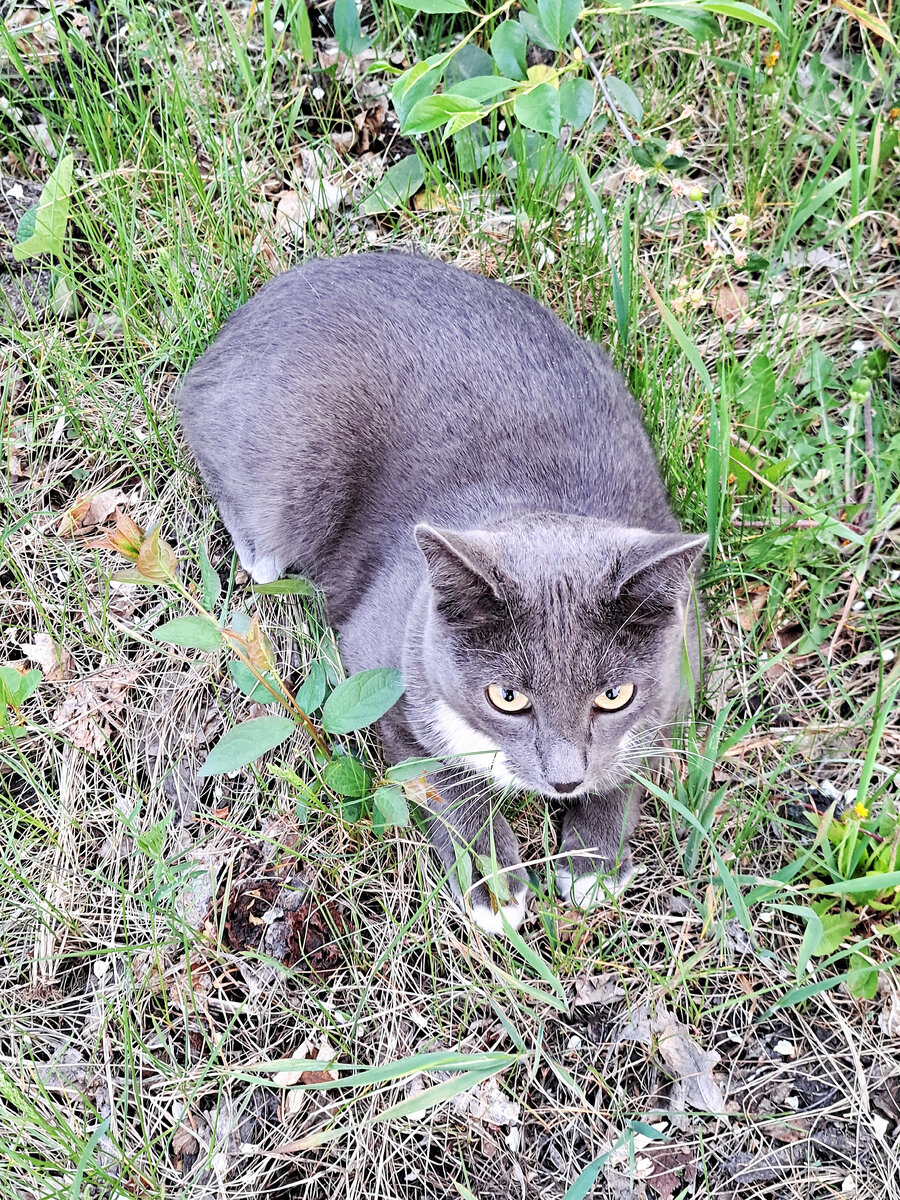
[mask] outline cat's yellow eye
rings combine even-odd
[[[531,701],[526,694],[508,686],[493,684],[486,688],[486,694],[489,701],[497,710],[506,713],[523,713],[531,708]]]
[[[635,686],[629,682],[615,687],[611,687],[595,696],[593,702],[595,709],[605,712],[614,712],[625,708],[633,699],[635,692]]]

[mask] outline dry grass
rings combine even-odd
[[[841,131],[836,119],[789,98],[778,108],[680,35],[612,23],[605,66],[642,83],[648,126],[685,141],[697,176],[726,185],[716,220],[726,232],[745,213],[751,249],[829,252],[749,283],[725,259],[711,258],[667,190],[628,188],[622,144],[602,130],[592,152],[619,262],[622,215],[629,205],[635,257],[628,338],[614,334],[609,261],[571,185],[558,195],[490,176],[479,190],[457,177],[451,206],[382,220],[359,217],[354,203],[399,144],[385,125],[345,161],[321,158],[348,198],[297,235],[274,219],[301,152],[370,109],[385,77],[327,86],[333,110],[284,115],[305,74],[296,52],[279,59],[267,101],[235,86],[233,62],[195,11],[120,30],[123,56],[146,62],[146,102],[123,89],[119,120],[105,143],[102,105],[43,113],[51,134],[67,134],[82,171],[76,247],[86,308],[79,321],[17,319],[7,326],[0,422],[7,468],[0,547],[0,662],[29,664],[48,636],[65,653],[24,709],[27,735],[0,743],[3,852],[0,880],[0,1191],[21,1200],[55,1197],[309,1198],[562,1197],[589,1163],[618,1143],[592,1194],[620,1197],[892,1197],[900,1194],[900,998],[887,937],[868,946],[883,968],[874,1000],[854,1000],[840,981],[846,961],[797,977],[805,887],[785,882],[751,907],[752,934],[734,914],[710,850],[716,847],[745,895],[798,857],[806,843],[787,807],[815,783],[855,790],[871,740],[876,698],[895,680],[899,625],[896,361],[872,394],[879,459],[865,456],[846,381],[856,360],[896,323],[900,289],[890,170],[862,215],[850,180],[807,228],[778,249],[805,183]],[[415,246],[530,289],[584,331],[609,343],[642,400],[685,523],[701,530],[708,522],[707,458],[716,445],[707,396],[651,299],[648,282],[675,311],[711,372],[768,353],[787,423],[818,403],[803,376],[815,345],[831,361],[834,384],[823,405],[840,461],[825,479],[798,453],[776,486],[743,495],[732,477],[717,523],[721,549],[708,574],[711,651],[698,724],[700,747],[670,768],[690,784],[710,753],[708,836],[692,848],[683,823],[665,803],[649,804],[635,846],[642,871],[615,906],[583,916],[551,897],[554,824],[539,806],[521,805],[514,821],[537,884],[521,945],[486,939],[438,896],[442,881],[415,825],[379,840],[325,791],[309,799],[263,769],[205,782],[195,774],[209,744],[249,709],[217,661],[154,643],[151,630],[181,607],[164,592],[108,582],[114,557],[89,545],[108,518],[63,537],[59,522],[82,498],[106,493],[145,527],[160,522],[187,565],[202,539],[236,603],[261,616],[290,679],[334,648],[315,601],[256,596],[234,577],[230,546],[186,456],[169,399],[175,382],[227,312],[275,267],[318,249],[330,253],[391,244]],[[501,1073],[420,1112],[384,1114],[454,1076],[447,1070],[322,1091],[330,1064],[375,1067],[434,1052],[515,1055]],[[810,39],[797,53],[798,72],[820,61],[871,129],[865,89],[846,78],[866,44],[845,14],[803,15]],[[728,1104],[720,1119],[684,1106],[684,1087],[647,1022],[665,1010],[705,1061]],[[46,176],[46,164],[25,128],[45,91],[39,70],[17,86],[25,116],[4,126],[6,176]],[[900,736],[891,722],[876,749],[871,791],[895,795]],[[805,524],[808,507],[862,528],[859,546],[817,539]],[[729,33],[716,54],[754,69],[753,40]],[[277,761],[316,779],[301,735]],[[821,425],[802,425],[812,455],[831,453]],[[196,102],[183,118],[171,110],[173,77]],[[718,750],[701,741],[716,716],[724,716]],[[274,1063],[322,1057],[318,1074]],[[802,997],[796,988],[837,980],[836,986]],[[744,312],[727,312],[732,282]]]

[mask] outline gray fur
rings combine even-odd
[[[451,777],[441,779],[431,822],[433,839],[453,880],[454,840],[496,855],[522,911],[523,880],[516,841],[483,777],[556,798],[556,782],[576,786],[563,823],[559,886],[568,897],[572,879],[621,870],[638,813],[628,774],[659,744],[684,697],[683,647],[696,674],[700,652],[691,582],[704,539],[684,536],[672,514],[637,407],[605,355],[524,294],[421,256],[367,254],[307,263],[275,279],[232,316],[181,387],[179,405],[187,437],[245,567],[261,582],[298,566],[323,588],[348,669],[401,666],[406,684],[404,699],[379,725],[388,759],[466,753]],[[491,682],[516,687],[532,696],[531,715],[502,715],[484,697]],[[635,700],[620,713],[591,713],[592,696],[625,681],[637,684]],[[476,887],[474,904],[489,927],[488,896]]]

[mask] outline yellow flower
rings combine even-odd
[[[853,811],[856,817],[863,819],[869,816],[869,809],[863,804],[859,802],[855,804]]]

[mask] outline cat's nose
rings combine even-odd
[[[575,780],[577,781],[565,782],[552,782],[552,785],[557,792],[563,794],[568,794],[574,792],[583,782],[583,780]]]

